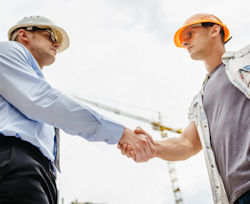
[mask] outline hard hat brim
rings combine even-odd
[[[223,27],[225,36],[224,41],[225,43],[229,38],[229,30],[226,25],[225,25],[218,21],[205,20],[201,20],[199,21],[193,22],[184,26],[177,30],[174,36],[174,42],[177,47],[181,47],[184,48],[183,44],[182,46],[183,41],[182,34],[183,36],[183,31],[190,26],[201,23],[204,23],[209,22],[217,24],[222,26]]]

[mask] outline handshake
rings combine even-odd
[[[138,127],[133,131],[127,128],[125,128],[122,136],[118,144],[118,147],[121,151],[123,155],[125,155],[130,158],[137,162],[145,162],[154,157],[155,157],[156,153],[156,149],[155,144],[151,136],[139,127]]]

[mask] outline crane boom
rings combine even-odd
[[[69,95],[77,100],[93,105],[104,110],[112,112],[116,114],[121,115],[140,121],[151,124],[155,130],[165,130],[176,133],[182,133],[182,129],[175,129],[162,124],[158,121],[153,121],[147,118],[142,117],[125,111],[123,111],[117,108],[115,108],[111,106],[96,102],[92,100],[80,97],[75,95],[70,94],[66,94]]]
[[[161,134],[162,138],[167,136],[166,131],[168,131],[180,134],[182,133],[182,129],[175,129],[164,125],[159,121],[153,121],[149,119],[121,110],[117,108],[93,101],[93,100],[88,99],[78,96],[70,94],[66,94],[76,99],[77,100],[93,105],[104,110],[112,112],[116,114],[121,115],[150,124],[154,127],[152,128],[161,132]],[[176,171],[175,166],[173,162],[167,162],[169,175],[170,175],[170,179],[175,201],[176,204],[183,204],[183,201],[181,191],[179,185]]]

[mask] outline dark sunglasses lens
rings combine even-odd
[[[57,38],[55,34],[51,29],[47,28],[41,28],[34,26],[30,28],[26,27],[24,27],[25,30],[30,31],[36,31],[43,30],[49,32],[51,41],[54,42],[58,41],[57,40]]]
[[[54,42],[58,41],[57,40],[55,35],[53,31],[49,29],[47,30],[50,34],[50,39]]]

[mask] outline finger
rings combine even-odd
[[[145,156],[147,157],[146,159],[148,162],[148,160],[153,158],[154,157],[156,152],[156,148],[155,145],[150,142],[150,140],[148,140],[148,145],[149,146],[145,147],[145,151],[147,155]]]
[[[142,151],[141,156],[142,154],[142,161],[140,162],[145,162],[152,158],[152,154],[150,148],[148,147],[144,147],[146,148]]]
[[[147,135],[147,137],[151,142],[153,145],[154,143],[152,136],[145,131],[139,127],[137,127],[134,132],[138,134],[144,134],[146,137]]]
[[[153,144],[151,142],[149,138],[144,135],[140,135],[143,136],[144,136],[146,140],[146,142],[143,147],[141,151],[142,161],[143,162],[145,162],[152,158],[153,158],[155,152],[155,148]]]
[[[138,147],[135,148],[136,162],[143,162],[146,156],[145,150],[144,150],[147,145],[148,141],[147,137],[143,134],[136,134],[137,138],[139,139],[136,146]]]
[[[126,154],[127,158],[130,158],[131,157],[130,154]]]
[[[132,150],[132,146],[131,145],[127,145],[125,152],[125,153],[128,158],[132,157],[130,155],[130,153]]]
[[[135,161],[137,162],[141,162],[142,161],[142,157],[141,152],[142,151],[141,148],[136,148],[134,149],[135,157]]]
[[[130,153],[132,150],[132,146],[131,145],[127,145],[126,143],[126,148],[124,147],[123,151],[122,149],[122,154],[125,154],[129,159],[130,157]]]
[[[135,152],[133,151],[132,150],[129,154],[132,159],[135,160],[136,160]]]
[[[128,144],[126,150],[126,152],[124,153],[129,154],[132,150],[132,146]]]
[[[143,131],[143,129],[141,127],[137,126],[134,131],[135,133]]]
[[[138,127],[133,131],[138,134],[142,134],[146,135],[147,134],[142,128]]]
[[[122,154],[126,154],[126,152],[127,144],[125,142],[122,146],[122,150],[121,148]]]
[[[136,154],[136,158],[135,161],[138,162],[142,162],[143,160],[142,154],[140,152]]]
[[[151,135],[147,133],[145,134],[152,144],[154,144],[154,141]]]
[[[122,147],[120,143],[118,143],[117,146],[118,149],[122,149],[120,148]]]
[[[143,129],[139,126],[138,126],[134,129],[137,130],[141,130]]]
[[[145,161],[147,157],[147,153],[146,153],[145,149],[147,145],[148,144],[143,144],[145,145],[141,146],[140,150],[139,148],[139,153],[136,154],[136,161],[139,162],[144,162]]]

